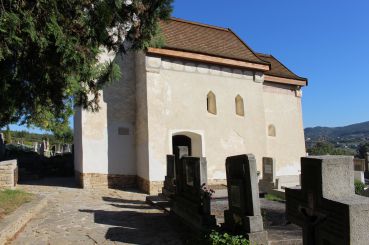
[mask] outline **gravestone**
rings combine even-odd
[[[188,225],[198,231],[205,231],[215,227],[216,223],[215,217],[211,215],[210,202],[210,195],[202,190],[203,186],[207,184],[207,173],[206,160],[205,158],[189,157],[183,157],[175,162],[176,165],[175,169],[176,173],[176,192],[173,198],[173,206],[171,210],[174,214],[178,216]]]
[[[224,216],[225,222],[224,227],[228,230],[245,235],[246,238],[253,244],[268,245],[267,233],[263,227],[263,220],[261,215],[258,184],[257,179],[256,159],[251,153],[247,155],[243,155],[228,157],[226,160],[226,170],[228,194],[229,210],[224,211]]]
[[[275,188],[275,184],[276,176],[275,177],[276,171],[275,161],[273,158],[267,157],[263,157],[262,164],[262,179],[260,179],[259,184],[259,188],[262,193],[270,193],[271,190]]]
[[[274,161],[274,159],[269,157],[263,157],[262,166],[263,176],[263,180],[270,182],[274,182],[276,177],[275,175],[276,171],[276,167]]]
[[[2,160],[4,158],[5,154],[5,142],[3,133],[0,133],[0,160]]]
[[[162,190],[162,194],[163,193],[165,197],[172,198],[172,197],[175,193],[175,182],[174,184],[175,178],[175,155],[167,155],[166,159],[167,161],[167,173],[165,177],[164,186]]]
[[[354,171],[365,171],[365,159],[356,159],[356,157],[353,161],[354,165]]]
[[[46,143],[44,139],[43,141],[40,145],[39,152],[40,155],[45,156],[46,148]]]
[[[369,226],[369,199],[361,196],[355,195],[354,190],[354,174],[352,166],[353,158],[346,156],[324,156],[320,157],[303,157],[301,163],[301,188],[286,188],[286,207],[287,219],[303,228],[303,245],[321,244],[328,245],[342,245],[346,244],[357,245],[361,245],[368,244],[369,238],[369,233],[367,230]]]

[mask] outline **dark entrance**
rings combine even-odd
[[[173,153],[174,155],[178,154],[177,147],[180,146],[187,147],[188,149],[188,155],[191,156],[192,156],[192,149],[191,138],[184,135],[175,135],[177,136],[173,136],[172,141],[172,145]],[[180,156],[176,156],[177,159]]]

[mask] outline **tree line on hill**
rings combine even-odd
[[[11,131],[7,125],[6,129],[1,131],[4,135],[4,139],[7,144],[13,144],[22,143],[27,146],[32,146],[34,142],[38,142],[39,143],[43,141],[44,140],[48,140],[51,145],[58,144],[72,144],[73,142],[73,130],[70,128],[67,130],[59,134],[57,133],[52,134],[46,133],[42,134],[38,133],[31,133],[23,130],[23,131]]]
[[[367,152],[369,152],[369,141],[359,144],[356,150],[357,151],[347,148],[340,148],[329,142],[325,141],[319,141],[313,146],[309,148],[307,148],[307,152],[311,155],[352,155],[358,158],[363,159],[365,158]]]

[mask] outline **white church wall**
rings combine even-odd
[[[135,73],[134,54],[130,54],[123,56],[117,56],[117,61],[120,65],[122,69],[122,78],[114,83],[109,85],[101,91],[100,108],[98,112],[91,112],[84,110],[80,111],[77,109],[75,115],[75,125],[82,125],[75,132],[76,141],[80,143],[79,149],[75,151],[78,162],[76,166],[76,171],[86,175],[91,174],[96,181],[107,181],[109,175],[135,176],[137,172],[136,167],[135,144],[135,110],[136,106],[135,87]],[[96,177],[102,173],[106,177]]]
[[[267,136],[267,157],[271,157],[275,158],[276,164],[276,176],[287,175],[296,175],[300,174],[300,158],[306,155],[302,117],[301,98],[300,91],[295,92],[295,88],[287,85],[281,85],[265,82],[263,86],[266,124],[265,130],[268,134],[268,125],[274,125],[276,133],[276,136]]]
[[[144,179],[149,180],[149,150],[148,137],[147,98],[146,68],[145,63],[145,55],[141,52],[136,54],[136,113],[136,134],[135,138],[136,142],[136,153],[137,175]]]
[[[194,64],[190,62],[183,63],[177,60],[154,58],[148,56],[146,59],[148,70],[154,69],[156,73],[148,71],[147,78],[148,119],[150,174],[150,181],[160,181],[164,179],[165,171],[166,155],[172,153],[170,132],[179,131],[185,129],[203,132],[203,142],[208,165],[208,179],[225,179],[225,160],[227,156],[248,153],[253,153],[257,157],[259,169],[261,169],[261,159],[266,153],[266,143],[264,109],[262,94],[263,94],[263,77],[261,73],[255,75],[251,72],[202,64]],[[216,95],[217,115],[208,113],[206,99],[210,90]],[[245,117],[236,115],[235,97],[241,95],[245,104]]]

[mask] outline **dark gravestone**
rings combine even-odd
[[[167,155],[167,173],[165,177],[164,186],[162,190],[162,192],[166,197],[171,198],[172,198],[175,193],[175,182],[174,184],[175,178],[175,155]]]
[[[248,155],[243,155],[228,157],[226,160],[226,169],[228,193],[229,209],[224,212],[225,223],[224,226],[227,230],[237,233],[245,235],[248,240],[253,244],[267,245],[267,233],[263,228],[263,222],[261,214],[257,176],[256,163],[255,157],[251,154]]]
[[[3,133],[0,133],[0,160],[2,160],[4,158],[5,154],[5,142]]]
[[[367,232],[369,225],[369,199],[354,194],[354,174],[352,165],[353,157],[337,156],[326,156],[322,157],[316,157],[302,158],[301,165],[301,188],[286,188],[286,205],[287,219],[303,228],[303,245],[321,244],[328,245],[342,245],[346,244],[359,245],[368,244],[369,238],[369,232]]]
[[[200,231],[208,230],[216,226],[216,222],[215,217],[210,214],[210,196],[202,190],[203,185],[206,185],[207,181],[207,175],[206,160],[205,158],[189,157],[183,157],[177,162],[176,160],[176,192],[173,199],[173,204],[172,211],[183,220],[188,225]]]

